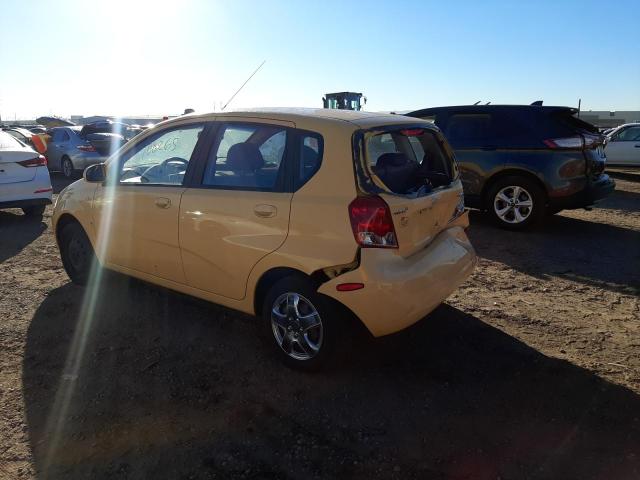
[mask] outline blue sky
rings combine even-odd
[[[585,110],[640,110],[640,1],[632,0],[612,3],[601,1],[379,1],[209,1],[205,0],[161,1],[2,0],[0,22],[0,114],[6,119],[52,114],[66,116],[72,114],[148,115],[180,113],[186,106],[207,112],[220,107],[264,59],[267,63],[228,107],[279,106],[320,106],[324,92],[351,90],[363,92],[368,98],[367,110],[399,110],[482,101],[496,103],[528,103],[542,98],[546,104],[576,105],[579,97]]]

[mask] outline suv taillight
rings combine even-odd
[[[15,162],[24,167],[33,167],[46,166],[47,164],[47,160],[45,156],[41,155],[39,155],[39,156],[32,159],[17,162]]]
[[[354,199],[349,206],[349,214],[354,237],[359,246],[367,248],[398,248],[397,239],[389,207],[382,198],[375,196],[365,196]]]
[[[550,139],[543,140],[543,142],[546,146],[552,149],[582,149],[584,146],[584,141],[582,136],[578,135],[578,136]]]

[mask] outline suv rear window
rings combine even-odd
[[[446,143],[443,137],[436,132],[425,128],[395,128],[368,132],[364,138],[366,166],[369,174],[379,180],[387,190],[399,194],[407,194],[424,195],[437,188],[449,185],[457,176],[457,171],[451,150]]]
[[[576,117],[569,112],[557,112],[551,115],[553,119],[564,127],[568,129],[567,132],[568,135],[574,134],[578,132],[581,133],[585,132],[595,134],[599,134],[599,131],[597,127]]]

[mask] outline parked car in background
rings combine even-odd
[[[121,136],[127,141],[140,132],[134,129],[126,123],[116,122],[109,120],[105,120],[103,121],[95,122],[82,126],[81,134],[85,136],[89,134],[104,133],[116,134]]]
[[[393,333],[418,321],[435,308],[471,274],[477,259],[464,231],[469,221],[462,202],[462,188],[452,151],[438,129],[430,123],[408,117],[339,110],[292,109],[191,115],[173,119],[136,137],[106,163],[85,169],[84,179],[69,186],[58,196],[52,221],[64,266],[74,283],[89,283],[95,257],[101,266],[261,317],[275,350],[287,364],[301,368],[318,368],[340,348],[351,348],[346,324],[356,316],[375,337]]]
[[[33,126],[35,127],[30,127],[28,130],[33,134],[45,134],[47,130],[46,127],[42,126]]]
[[[607,156],[607,160],[610,165],[621,166],[640,166],[640,123],[629,123],[618,127],[610,132],[607,136],[605,147],[605,152]]]
[[[47,144],[46,156],[51,170],[62,171],[66,178],[72,178],[88,166],[104,162],[109,155],[122,146],[124,139],[121,135],[110,133],[100,133],[97,129],[87,125],[83,127],[78,126],[53,128],[48,131],[50,138]]]
[[[41,216],[44,212],[46,205],[51,203],[52,189],[46,159],[31,148],[6,132],[0,130],[0,209],[13,208],[21,208],[26,215],[33,216]]]
[[[18,127],[6,127],[2,129],[22,142],[33,148],[32,137],[33,133],[26,129]]]
[[[408,115],[433,121],[444,133],[454,150],[460,169],[467,206],[487,211],[497,224],[507,229],[521,229],[540,221],[548,214],[556,213],[562,210],[588,207],[610,194],[615,189],[615,182],[604,172],[606,159],[603,147],[604,139],[596,127],[575,117],[576,108],[533,105],[478,105],[429,108],[412,112]]]

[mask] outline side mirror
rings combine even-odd
[[[106,176],[106,172],[105,165],[102,163],[99,164],[91,165],[84,170],[83,177],[86,182],[93,183],[104,183]]]

